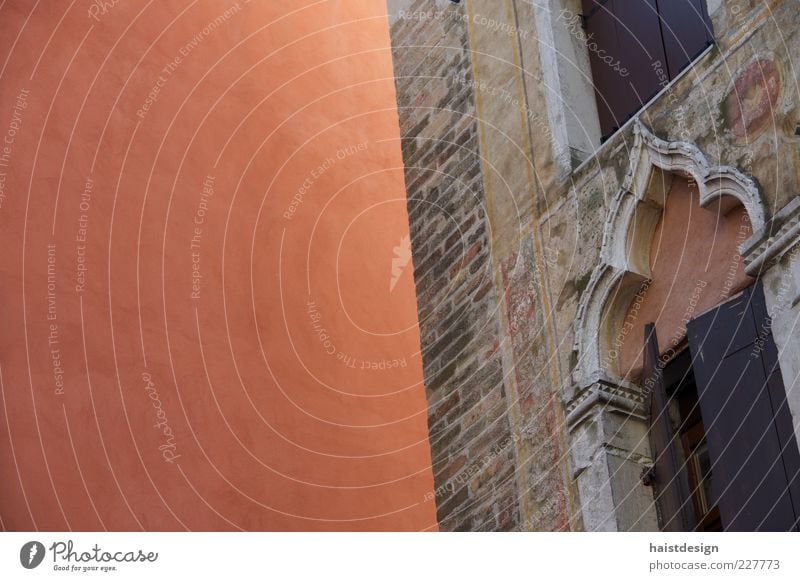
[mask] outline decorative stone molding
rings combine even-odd
[[[624,380],[610,380],[606,378],[599,378],[596,382],[579,392],[566,406],[566,424],[569,429],[579,424],[596,405],[602,405],[605,410],[613,410],[628,415],[632,415],[644,419],[646,415],[644,395],[638,387]]]
[[[775,215],[772,220],[759,230],[755,230],[754,235],[740,247],[744,258],[745,272],[751,276],[757,276],[768,268],[800,241],[800,196],[794,198]]]
[[[724,214],[741,204],[747,212],[755,232],[762,232],[767,222],[767,207],[754,181],[732,167],[724,166],[712,167],[698,148],[690,143],[665,141],[652,134],[639,120],[634,128],[634,143],[631,151],[629,167],[621,187],[612,200],[605,223],[599,265],[592,274],[577,309],[574,349],[577,353],[577,365],[573,373],[573,381],[579,393],[596,383],[598,377],[606,377],[608,382],[621,385],[622,381],[607,363],[614,331],[619,328],[632,299],[643,283],[651,278],[649,262],[652,239],[671,185],[672,175],[680,175],[696,182],[701,208],[716,208]]]

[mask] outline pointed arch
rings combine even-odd
[[[631,302],[644,283],[650,279],[650,252],[654,233],[662,213],[674,174],[694,180],[698,187],[700,207],[711,209],[716,208],[724,215],[740,205],[745,208],[755,233],[762,232],[768,220],[767,207],[755,182],[733,167],[725,166],[712,167],[696,145],[684,142],[668,142],[654,135],[638,120],[634,127],[634,141],[628,169],[621,187],[613,198],[605,221],[599,266],[594,270],[579,303],[576,319],[574,349],[577,354],[577,363],[572,379],[579,390],[601,381],[621,382],[614,369],[609,369],[608,355],[615,330],[619,328]],[[750,241],[746,241],[741,248],[751,246]]]

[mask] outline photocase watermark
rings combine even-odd
[[[530,35],[530,31],[497,19],[476,13],[471,17],[467,14],[459,11],[451,10],[438,10],[431,9],[427,10],[399,10],[397,14],[397,19],[407,21],[438,21],[455,20],[467,24],[471,23],[475,25],[483,27],[495,33],[500,33],[510,36],[518,35],[519,37],[526,38]]]
[[[530,262],[525,261],[522,255],[518,254],[514,262],[514,266],[510,271],[508,276],[512,277],[516,277],[521,275],[528,276],[528,281],[526,287],[529,294],[533,296],[540,292],[545,279],[545,271],[559,267],[559,259],[560,253],[558,249],[551,246],[543,246],[541,253],[541,260],[534,259]],[[516,331],[516,323],[512,322],[513,330]]]
[[[548,245],[542,248],[542,255],[541,266],[539,261],[534,260],[532,264],[532,277],[529,283],[529,288],[532,292],[538,286],[542,285],[545,274],[541,269],[556,269],[559,265],[560,250],[556,248]]]
[[[7,170],[11,164],[13,149],[18,133],[22,127],[24,110],[28,107],[29,90],[22,88],[17,95],[9,123],[0,145],[0,207],[1,209],[6,198],[6,183],[8,175]]]
[[[752,233],[752,227],[747,212],[743,212],[741,218],[737,234],[736,249],[730,263],[723,286],[721,293],[721,299],[726,299],[730,296],[738,274],[742,266],[743,258],[737,250],[749,237]]]
[[[163,443],[159,445],[158,449],[161,454],[164,461],[173,464],[181,455],[177,453],[177,448],[175,435],[170,425],[156,386],[150,373],[144,370],[141,375],[145,391],[149,398],[156,413],[156,423],[152,426],[158,430],[163,437]]]
[[[522,433],[516,432],[504,438],[499,443],[495,444],[482,456],[468,465],[468,466],[449,479],[446,483],[439,486],[432,492],[426,492],[424,499],[426,502],[445,495],[453,493],[482,472],[494,461],[502,454],[508,450],[510,446],[529,436],[528,432],[525,429]]]
[[[112,9],[124,0],[93,0],[89,6],[87,13],[88,17],[100,23],[102,17],[108,14]]]
[[[661,355],[661,359],[665,362],[670,361],[676,353],[677,348],[686,336],[687,325],[693,317],[695,313],[702,294],[706,288],[708,283],[702,279],[698,279],[691,294],[679,326],[667,342],[668,347],[666,351]]]
[[[337,361],[346,367],[352,369],[376,371],[384,371],[392,369],[409,367],[405,357],[391,359],[369,360],[357,357],[337,348],[331,335],[324,325],[322,313],[315,301],[307,301],[307,312],[313,333],[316,335],[325,353],[330,356],[335,357]]]
[[[60,341],[56,295],[57,286],[56,271],[56,246],[53,242],[47,245],[47,277],[46,292],[47,308],[46,319],[48,323],[48,330],[47,343],[52,369],[52,374],[55,388],[54,393],[59,396],[64,394],[64,371],[60,346]]]
[[[732,2],[727,8],[728,12],[732,18],[730,19],[737,25],[742,25],[747,18],[749,16],[754,12],[748,3],[744,2]],[[733,27],[729,25],[729,29]]]
[[[215,177],[211,175],[207,175],[203,182],[200,195],[200,199],[193,218],[193,227],[189,247],[192,265],[191,276],[191,284],[190,299],[195,300],[200,299],[202,278],[201,263],[201,245],[204,232],[203,228],[205,224],[210,202],[214,195],[214,187]]]
[[[627,337],[634,328],[642,306],[652,282],[651,280],[647,280],[637,292],[633,300],[620,330],[615,337],[608,354],[607,367],[614,361],[618,360],[620,351]]]
[[[768,336],[772,334],[773,318],[782,315],[791,304],[791,300],[787,300],[787,296],[791,296],[796,291],[795,286],[794,277],[792,273],[793,268],[796,264],[800,253],[800,246],[796,245],[788,255],[789,266],[781,276],[778,285],[777,291],[772,301],[775,306],[770,317],[769,315],[760,328],[750,356],[757,359],[767,346]]]
[[[84,573],[93,572],[113,572],[118,570],[119,564],[150,563],[157,561],[160,553],[140,549],[132,550],[105,550],[97,544],[87,549],[77,549],[72,540],[58,541],[51,544],[49,551],[52,557],[52,567],[54,571],[67,572],[80,572]],[[19,554],[22,566],[28,569],[33,569],[41,564],[47,552],[43,544],[35,541],[24,544]]]
[[[309,193],[314,184],[326,173],[338,163],[352,156],[367,150],[369,146],[369,142],[365,141],[360,143],[349,145],[336,151],[333,155],[327,158],[310,172],[292,198],[289,205],[283,215],[284,219],[288,221],[292,220],[298,209],[303,203],[307,194]]]
[[[393,255],[391,265],[391,276],[389,286],[390,293],[393,292],[404,271],[411,261],[412,255],[410,236],[406,235],[401,240],[399,244],[393,248]]]
[[[86,262],[86,256],[88,236],[89,214],[91,207],[94,182],[91,176],[88,176],[85,181],[84,187],[79,199],[79,206],[80,214],[78,220],[78,225],[75,238],[76,244],[75,288],[76,294],[81,294],[86,288],[86,280],[88,269]]]
[[[699,278],[692,293],[684,315],[681,321],[681,325],[673,334],[667,344],[669,345],[666,351],[659,355],[656,367],[657,373],[646,378],[642,384],[642,393],[645,398],[648,398],[652,392],[660,373],[673,358],[677,353],[677,348],[686,335],[686,326],[694,314],[701,295],[703,291],[707,286],[707,282]]]
[[[686,141],[691,141],[692,135],[688,128],[686,120],[686,107],[683,100],[677,96],[671,87],[666,93],[666,97],[670,107],[670,116],[673,127],[677,127],[677,135],[679,140]],[[667,87],[671,81],[669,76],[665,70],[664,65],[660,60],[656,60],[651,65],[658,78],[659,85],[662,89]]]
[[[179,49],[178,53],[161,70],[159,76],[148,93],[143,103],[136,113],[140,120],[144,120],[149,110],[158,100],[161,91],[166,85],[169,80],[181,66],[186,58],[208,37],[216,30],[241,10],[240,2],[236,3],[209,22]],[[242,4],[247,4],[250,0],[245,0]]]
[[[501,100],[510,106],[522,112],[528,120],[536,129],[539,133],[549,140],[552,140],[552,131],[548,122],[542,115],[528,107],[526,103],[505,88],[492,85],[483,80],[476,81],[460,77],[455,81],[463,86],[468,86],[474,91],[480,91],[483,95]],[[563,152],[556,161],[560,163],[569,163],[568,154]]]
[[[598,59],[620,75],[622,77],[627,77],[631,74],[626,68],[622,66],[621,61],[613,55],[608,54],[606,50],[599,46],[597,42],[594,38],[594,33],[587,34],[583,27],[583,21],[581,16],[566,8],[562,8],[558,14],[557,21],[563,22],[570,34],[587,47],[590,52],[595,54]]]
[[[20,551],[20,564],[26,569],[34,569],[40,565],[46,555],[46,551],[44,545],[37,541],[30,541],[23,545]]]
[[[557,509],[558,500],[553,496],[549,495],[543,499],[544,506],[537,509],[518,524],[514,530],[518,532],[535,531],[540,531],[546,529],[543,525],[551,520],[553,514]],[[566,525],[556,530],[566,530]],[[550,530],[548,526],[546,530]]]

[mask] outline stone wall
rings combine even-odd
[[[505,473],[514,463],[517,490],[498,503],[517,498],[516,526],[528,530],[588,529],[593,530],[655,529],[651,493],[637,479],[642,467],[649,462],[644,419],[636,386],[625,387],[622,407],[589,406],[590,387],[576,383],[573,372],[581,354],[574,349],[577,308],[598,265],[607,215],[628,171],[634,140],[633,121],[582,160],[575,157],[573,117],[596,115],[574,80],[558,69],[565,63],[552,52],[568,47],[579,56],[581,46],[570,40],[557,16],[561,9],[579,10],[577,0],[485,2],[415,2],[398,0],[389,2],[394,21],[392,36],[402,128],[404,149],[425,360],[437,487],[471,464],[459,452],[487,443],[464,428],[464,399],[504,385],[497,411],[508,425],[496,438],[510,437],[509,454],[499,472]],[[800,146],[795,130],[800,122],[800,99],[794,82],[793,59],[800,51],[796,6],[787,0],[707,0],[717,42],[636,116],[658,138],[695,144],[710,165],[733,166],[756,181],[762,193],[767,219],[796,197],[800,180]],[[455,302],[471,287],[484,294],[482,306],[459,311]],[[489,360],[496,370],[490,379],[466,378],[460,372],[482,364]],[[441,200],[442,209],[468,191],[475,197],[454,203],[458,218],[448,219],[426,200]],[[463,183],[442,197],[441,174],[453,169]],[[793,355],[783,353],[787,386],[796,376]],[[611,398],[623,393],[601,381],[590,388]],[[459,147],[448,142],[469,130],[462,143],[472,154],[468,163]],[[441,519],[456,509],[446,498],[437,499]],[[457,419],[458,436],[442,438],[442,429]],[[468,272],[457,264],[463,255],[474,261]],[[441,111],[446,102],[460,103],[457,112]],[[471,507],[468,490],[458,502]],[[457,249],[448,249],[449,241],[463,241]],[[438,143],[425,147],[429,136],[437,136]],[[441,358],[451,344],[458,347]],[[441,406],[458,411],[436,412]],[[475,528],[467,518],[461,525]]]
[[[798,194],[800,161],[795,131],[798,121],[798,89],[793,85],[792,56],[800,53],[800,35],[796,34],[798,19],[791,1],[751,2],[740,1],[708,2],[717,43],[674,83],[665,86],[663,92],[636,117],[661,139],[696,144],[710,165],[732,166],[757,181],[768,218]],[[599,262],[605,222],[611,205],[620,190],[629,164],[634,143],[632,122],[617,133],[563,180],[557,173],[540,172],[547,198],[538,229],[543,233],[543,247],[556,249],[557,261],[548,264],[546,285],[558,306],[555,317],[559,349],[553,354],[570,374],[582,354],[573,349],[578,305]],[[582,516],[582,526],[591,530],[623,530],[656,527],[641,486],[634,476],[649,459],[641,444],[646,434],[643,423],[636,418],[636,396],[629,397],[630,411],[622,412],[598,405],[577,417],[591,389],[571,379],[563,384],[562,396],[571,424],[565,428],[570,442],[570,477],[579,489],[577,510]],[[782,370],[787,387],[797,378],[796,369],[787,364]],[[609,510],[599,510],[603,501],[608,502],[615,521],[608,518]],[[777,328],[794,325],[794,319],[776,323]],[[540,141],[533,146],[537,151],[551,146]],[[609,387],[600,383],[591,388],[603,391]],[[569,101],[571,95],[564,93],[554,97]],[[782,355],[787,362],[793,357],[783,350]]]

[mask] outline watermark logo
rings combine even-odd
[[[109,13],[115,6],[121,2],[121,0],[94,0],[87,10],[88,17],[93,19],[97,22],[100,22],[101,17]]]
[[[390,292],[393,292],[405,269],[411,261],[412,256],[411,245],[409,236],[404,236],[398,245],[393,248],[394,257],[392,259],[392,273],[389,288]]]
[[[20,551],[20,561],[22,566],[27,569],[33,569],[39,566],[42,562],[45,556],[46,551],[43,544],[37,541],[30,541],[23,545]]]

